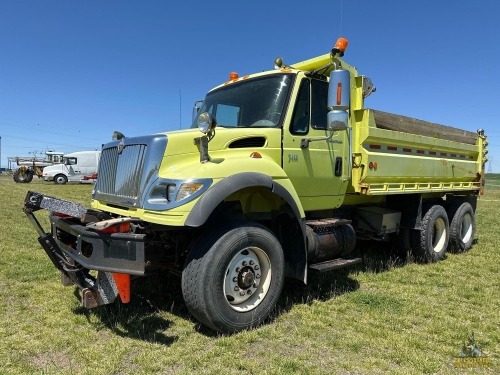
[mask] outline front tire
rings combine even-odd
[[[450,250],[457,252],[463,252],[469,250],[472,246],[476,230],[475,212],[469,202],[463,202],[456,210],[453,214],[453,218],[450,224]]]
[[[257,223],[243,222],[213,231],[208,230],[196,240],[186,260],[182,278],[182,291],[187,306],[192,315],[201,323],[214,330],[223,333],[232,333],[252,328],[262,323],[269,315],[275,306],[281,292],[284,280],[284,255],[280,244],[274,235],[265,227]]]
[[[421,230],[414,232],[412,247],[415,255],[419,260],[426,262],[433,262],[441,260],[445,257],[445,253],[448,246],[450,230],[449,229],[449,225],[448,216],[445,209],[440,205],[433,205],[427,211],[421,221]]]
[[[57,184],[63,185],[67,183],[68,180],[66,176],[61,174],[54,176],[54,183]]]

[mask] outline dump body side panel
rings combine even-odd
[[[482,140],[478,135],[472,144],[470,132],[464,132],[463,139],[466,143],[406,132],[378,128],[373,110],[360,110],[354,112],[353,121],[353,172],[352,187],[355,192],[370,195],[441,192],[460,191],[479,191],[481,182],[483,151]]]

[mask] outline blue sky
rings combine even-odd
[[[369,107],[474,131],[484,127],[488,136],[491,163],[487,167],[500,174],[500,129],[497,119],[500,83],[499,65],[500,49],[499,2],[494,0],[458,1],[345,0],[311,1],[304,4],[255,0],[251,2],[223,1],[202,2],[65,0],[61,1],[4,1],[0,1],[0,113],[1,167],[7,167],[7,156],[26,155],[52,150],[67,152],[95,149],[109,141],[113,130],[132,136],[189,127],[193,102],[204,97],[205,91],[225,81],[231,71],[247,74],[272,68],[274,59],[280,55],[288,64],[327,53],[340,35],[350,40],[345,60],[372,79],[378,90],[365,103]]]

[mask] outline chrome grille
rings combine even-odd
[[[136,199],[140,193],[140,184],[143,170],[144,158],[146,154],[147,145],[131,145],[125,147],[119,156],[117,146],[104,150],[101,156],[101,165],[103,169],[98,175],[100,177],[104,174],[104,178],[98,180],[100,191],[105,194],[109,194]]]
[[[123,148],[121,153],[119,153],[118,142],[114,142],[107,145],[103,148],[99,165],[98,176],[93,198],[103,202],[112,203],[123,206],[138,207],[142,206],[142,195],[146,192],[149,185],[157,176],[157,173],[166,148],[167,138],[164,134],[155,136],[132,138],[125,138],[121,140]]]

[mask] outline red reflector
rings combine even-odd
[[[376,162],[373,163],[373,167],[376,171],[378,167],[378,163]]]
[[[429,151],[429,154],[431,155],[435,155],[438,154],[434,151]]]
[[[378,145],[372,144],[368,146],[370,147],[368,148],[375,149],[381,149],[381,145]]]
[[[406,152],[412,152],[412,149],[408,148],[403,148],[403,151]]]
[[[262,155],[258,152],[252,152],[250,155],[251,158],[262,158]]]
[[[419,154],[423,154],[426,152],[423,150],[417,150],[417,153]]]
[[[62,218],[71,218],[72,216],[57,212],[54,212],[52,213],[53,215],[54,216]]]
[[[108,234],[113,233],[126,233],[130,232],[130,223],[128,222],[124,222],[106,228],[98,231],[100,233]]]
[[[122,303],[126,303],[130,302],[130,275],[128,274],[116,273],[112,273],[120,298],[122,302]]]
[[[393,146],[387,146],[387,149],[391,151],[397,151],[397,147]]]

